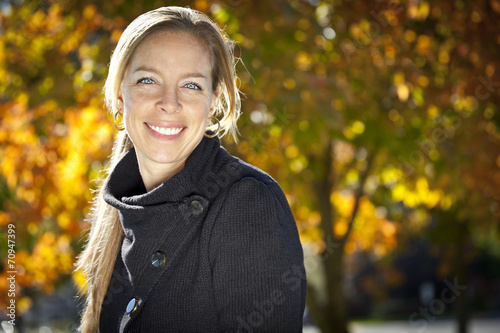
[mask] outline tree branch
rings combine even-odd
[[[349,221],[347,230],[340,242],[342,250],[344,249],[348,239],[352,231],[355,219],[357,215],[359,208],[359,203],[360,199],[363,194],[363,189],[371,169],[375,155],[375,152],[367,157],[367,164],[365,170],[362,171],[359,182],[359,186],[354,192],[354,205],[352,213]]]
[[[335,239],[335,236],[333,232],[333,219],[334,213],[333,208],[330,202],[330,197],[333,186],[333,176],[332,174],[334,171],[332,167],[333,155],[332,146],[330,142],[325,150],[323,155],[318,162],[322,172],[315,185],[315,191],[318,202],[318,207],[321,217],[321,228],[324,234],[323,238],[325,241],[329,239]]]

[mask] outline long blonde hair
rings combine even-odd
[[[178,7],[162,7],[139,16],[125,29],[112,55],[108,75],[104,89],[107,108],[115,116],[119,111],[118,98],[123,77],[129,61],[138,44],[152,32],[161,29],[191,34],[207,45],[211,55],[213,91],[219,95],[212,115],[220,119],[220,136],[230,133],[236,141],[237,130],[236,123],[240,113],[240,100],[236,76],[232,42],[223,31],[212,20],[202,13],[191,9]],[[85,333],[93,333],[98,331],[102,304],[112,275],[116,257],[119,252],[123,237],[123,232],[117,210],[103,200],[103,190],[104,178],[95,197],[89,219],[92,224],[88,241],[77,262],[76,269],[85,273],[87,283],[85,305],[78,331]],[[134,146],[125,131],[120,131],[116,137],[109,164],[107,175],[114,168],[123,155]]]

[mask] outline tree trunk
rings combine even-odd
[[[336,248],[332,249],[327,248],[321,255],[323,265],[325,274],[326,290],[328,302],[326,307],[320,306],[318,301],[315,296],[315,292],[312,288],[308,287],[308,308],[312,315],[316,323],[323,333],[348,333],[346,315],[345,304],[346,304],[343,292],[343,250]]]
[[[333,181],[334,177],[332,167],[333,156],[332,155],[332,146],[326,148],[324,156],[318,162],[321,166],[323,172],[315,184],[314,189],[318,204],[318,209],[321,216],[321,229],[323,233],[323,239],[325,243],[325,248],[321,255],[322,263],[324,268],[326,285],[327,300],[327,305],[321,311],[317,306],[312,313],[317,324],[324,333],[348,333],[347,326],[345,306],[345,301],[343,291],[342,275],[343,267],[343,249],[340,245],[342,241],[335,237],[333,230],[334,215],[334,207],[332,207],[330,200],[330,196],[333,189]],[[313,301],[311,297],[310,302]]]
[[[469,283],[467,275],[467,268],[463,257],[466,252],[468,231],[466,221],[461,221],[457,223],[457,227],[459,228],[458,233],[457,245],[455,255],[455,270],[458,282],[461,285],[468,285]],[[467,333],[468,331],[469,310],[467,302],[467,294],[468,290],[466,289],[457,296],[457,306],[456,310],[457,322],[457,333]]]
[[[306,302],[308,310],[314,320],[316,325],[320,328],[322,332],[331,332],[333,329],[330,324],[328,320],[327,311],[324,307],[322,307],[316,297],[316,290],[309,285],[307,287],[307,297]]]
[[[331,253],[325,253],[323,262],[325,267],[325,271],[327,280],[327,289],[329,304],[328,313],[329,315],[330,331],[325,331],[322,333],[348,333],[347,324],[346,311],[345,307],[346,303],[343,290],[343,260],[344,254],[343,249],[339,248]]]
[[[359,201],[363,193],[363,188],[369,173],[375,154],[369,155],[367,161],[366,168],[361,172],[359,188],[354,192],[355,200],[352,215],[348,224],[348,229],[345,235],[341,237],[336,237],[333,231],[335,216],[335,207],[331,204],[330,199],[331,194],[334,189],[334,183],[335,175],[332,167],[333,157],[332,147],[328,146],[318,165],[324,172],[314,185],[314,191],[317,199],[319,212],[321,216],[321,227],[325,248],[321,255],[325,276],[327,299],[327,304],[323,310],[317,305],[311,304],[310,308],[318,326],[319,326],[323,333],[348,333],[346,303],[343,290],[343,274],[344,252],[345,246],[352,230],[354,221],[359,207]],[[312,296],[307,302],[312,303],[315,302]]]

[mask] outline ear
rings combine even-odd
[[[118,112],[123,114],[123,109],[124,105],[123,101],[122,90],[123,84],[121,84],[119,92],[117,99],[117,102]]]

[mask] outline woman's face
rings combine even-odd
[[[122,83],[119,102],[123,111],[125,128],[135,147],[140,167],[153,168],[159,164],[170,164],[183,167],[187,158],[203,138],[206,129],[208,117],[216,97],[212,88],[210,55],[207,47],[190,34],[160,30],[150,34],[137,46],[126,69]]]

